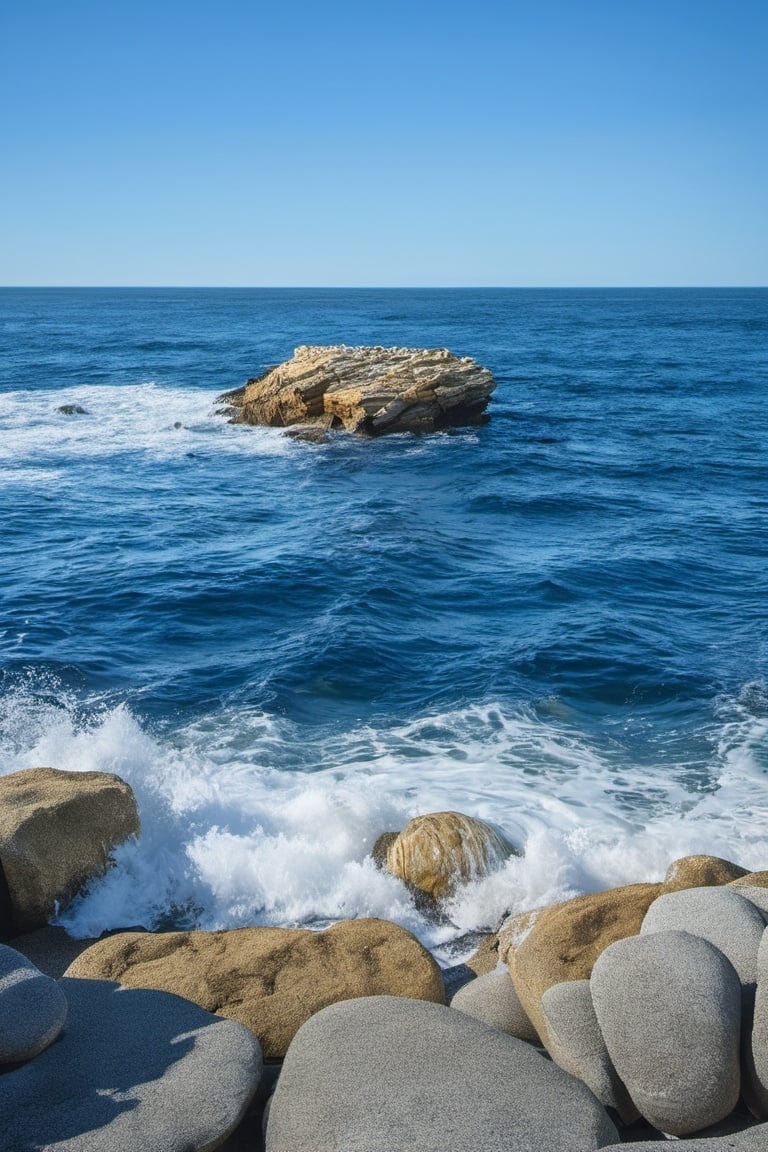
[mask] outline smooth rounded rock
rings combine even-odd
[[[760,1119],[768,1119],[768,929],[765,930],[758,950],[757,965],[757,978],[751,1034],[744,1038],[743,1068],[744,1072],[744,1096],[752,1112]]]
[[[675,1141],[675,1152],[765,1152],[768,1147],[768,1124],[760,1124],[721,1137],[695,1137]],[[605,1152],[660,1152],[660,1141],[640,1141],[629,1144],[623,1143],[608,1146]]]
[[[377,997],[334,1005],[317,1014],[302,1028],[291,1044],[272,1100],[266,1134],[266,1152],[504,1152],[576,1152],[600,1148],[619,1139],[615,1127],[592,1093],[580,1082],[545,1059],[530,1046],[449,1008],[423,1002]]]
[[[755,872],[750,872],[739,878],[731,882],[729,886],[737,889],[744,884],[753,887],[768,888],[768,871],[757,871]]]
[[[123,933],[104,939],[79,955],[66,972],[71,976],[117,980],[126,986],[158,989],[186,997],[208,1010],[245,1024],[258,1036],[267,1058],[282,1058],[295,1032],[312,1014],[337,1001],[362,996],[389,994],[445,1002],[443,977],[433,957],[410,932],[393,923],[371,918],[343,921],[320,933],[304,929],[257,927],[215,932]]]
[[[612,1063],[596,1017],[588,979],[563,983],[549,988],[542,997],[542,1008],[548,1029],[548,1050],[553,1059],[560,1067],[581,1079],[594,1093],[604,1106],[615,1108],[625,1125],[634,1123],[640,1115]]]
[[[65,979],[60,984],[70,1006],[67,1025],[59,1040],[30,1062],[0,1076],[0,1152],[206,1152],[219,1146],[241,1119],[259,1083],[263,1063],[258,1042],[248,1028],[210,1014],[187,1001],[161,992],[121,988],[112,982]]]
[[[539,1036],[520,1003],[508,971],[504,969],[484,974],[464,985],[453,997],[450,1003],[452,1007],[489,1026],[533,1044],[540,1044]]]
[[[596,1016],[614,1067],[644,1118],[664,1132],[684,1136],[718,1122],[731,1112],[740,1096],[739,1049],[742,995],[738,974],[724,955],[706,939],[678,930],[634,936],[617,942],[605,950],[594,965],[590,983]]]
[[[732,889],[738,893],[738,895],[752,903],[761,913],[766,920],[768,920],[768,887],[760,886],[753,886],[742,883]]]
[[[637,934],[648,907],[664,888],[657,884],[636,884],[586,895],[523,916],[529,918],[522,941],[506,950],[508,965],[520,1000],[545,1044],[547,1040],[546,1022],[541,1009],[541,997],[548,988],[566,981],[588,978],[597,959],[606,947],[619,939]]]
[[[456,812],[439,812],[418,816],[411,820],[388,847],[386,862],[387,870],[407,884],[436,899],[449,895],[459,883],[481,878],[499,866],[517,850],[500,832],[484,821]]]
[[[706,886],[718,886],[725,885],[747,874],[747,869],[723,858],[707,855],[690,855],[674,861],[668,868],[664,883],[669,890],[675,890]]]
[[[0,945],[0,1064],[11,1064],[30,1060],[46,1049],[60,1034],[67,1016],[67,1001],[59,985],[43,973],[21,954],[10,947]]]
[[[732,888],[716,887],[700,887],[664,894],[651,904],[641,926],[641,934],[671,931],[687,932],[708,940],[728,958],[736,970],[743,986],[753,985],[757,976],[757,954],[765,927],[765,918],[756,906]]]

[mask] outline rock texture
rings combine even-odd
[[[58,984],[46,976],[21,954],[10,947],[0,945],[0,1064],[18,1063],[32,1059],[47,1048],[61,1033],[67,1014],[67,1002]]]
[[[675,860],[670,866],[665,877],[665,884],[668,890],[673,890],[707,886],[725,885],[747,875],[747,869],[722,858],[706,855],[692,855]]]
[[[122,989],[109,982],[63,979],[60,987],[70,1006],[67,1025],[59,1040],[31,1061],[0,1076],[0,1152],[206,1152],[219,1146],[241,1119],[259,1083],[262,1061],[257,1038],[239,1024],[210,1015],[187,1001],[159,992]]]
[[[757,957],[760,944],[766,926],[764,916],[754,904],[739,895],[735,889],[719,887],[702,887],[662,894],[649,908],[641,927],[642,934],[678,930],[707,939],[728,958],[736,970],[743,985],[754,985],[757,977]]]
[[[446,350],[336,346],[303,346],[296,349],[292,359],[247,382],[245,387],[220,398],[232,406],[234,422],[284,427],[299,425],[339,426],[351,431],[374,435],[393,432],[429,432],[448,425],[475,423],[481,418],[496,384],[490,372],[468,357],[458,358]]]
[[[664,889],[659,884],[636,884],[587,895],[538,911],[527,934],[519,945],[507,953],[510,971],[520,1000],[542,1039],[547,1044],[547,1029],[541,1006],[541,998],[548,988],[566,981],[589,978],[595,961],[608,946],[618,940],[637,934],[650,904]]]
[[[744,1038],[744,1067],[746,1086],[745,1097],[750,1108],[759,1119],[768,1119],[768,929],[764,934],[758,951],[757,968],[757,982],[755,996],[753,1021],[751,1033]]]
[[[764,1152],[768,1147],[768,1124],[762,1124],[719,1137],[695,1137],[681,1140],[675,1143],[676,1152]],[[629,1152],[659,1152],[660,1146],[659,1141],[640,1141],[632,1143]],[[623,1143],[609,1146],[604,1152],[628,1152],[628,1144]]]
[[[266,1152],[469,1152],[579,1152],[601,1148],[619,1138],[607,1114],[586,1087],[538,1054],[532,1047],[448,1008],[421,1002],[379,997],[331,1006],[311,1019],[297,1034],[286,1057],[270,1109],[266,1135]]]
[[[259,927],[216,932],[126,933],[104,939],[80,955],[70,967],[67,975],[114,980],[131,987],[158,989],[183,996],[208,1010],[245,1024],[258,1036],[266,1057],[281,1058],[297,1030],[311,1016],[329,1004],[357,997],[385,994],[444,1002],[444,988],[440,969],[428,951],[406,930],[384,920],[361,919],[341,922],[324,931]]]
[[[387,870],[410,886],[437,900],[450,894],[458,883],[480,878],[504,862],[516,849],[495,829],[483,821],[455,812],[441,812],[420,816],[411,820],[388,847],[386,861]]]
[[[632,1125],[640,1116],[612,1063],[595,1014],[589,980],[568,981],[550,988],[542,996],[542,1008],[547,1025],[549,1052],[553,1059],[560,1067],[581,1079],[594,1093],[604,1106],[615,1108],[624,1123]]]
[[[736,1105],[740,1091],[739,1046],[741,1011],[741,986],[735,970],[722,953],[707,940],[685,932],[672,931],[625,938],[608,947],[595,963],[590,982],[595,1011],[612,1063],[644,1118],[664,1132],[679,1136],[698,1131],[726,1117]]]
[[[16,932],[22,933],[43,925],[72,899],[87,882],[106,869],[112,849],[130,836],[139,833],[139,819],[135,800],[130,787],[116,776],[98,772],[68,772],[47,768],[35,768],[0,777],[0,858],[12,904]]]
[[[538,1045],[540,1041],[537,1033],[520,1002],[507,970],[503,969],[482,975],[466,984],[452,997],[450,1004],[452,1008],[459,1010],[489,1026],[530,1043]]]

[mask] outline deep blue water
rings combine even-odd
[[[768,290],[7,290],[0,290],[0,496],[2,532],[0,735],[4,770],[40,762],[119,771],[134,783],[145,814],[145,836],[76,915],[83,930],[187,907],[200,923],[309,922],[364,912],[393,915],[429,935],[404,895],[363,861],[372,836],[425,808],[454,807],[493,819],[528,847],[527,864],[510,866],[506,892],[474,890],[454,912],[459,929],[487,920],[512,892],[518,904],[660,872],[676,852],[714,850],[768,868],[765,737],[768,726]],[[487,426],[430,436],[359,440],[343,434],[321,446],[290,441],[278,431],[231,426],[214,413],[216,395],[290,356],[298,343],[446,346],[491,368],[498,383]],[[65,417],[56,408],[74,401],[87,414]]]

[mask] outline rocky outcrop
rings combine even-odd
[[[397,432],[429,432],[448,426],[480,422],[496,382],[490,372],[468,357],[458,358],[447,350],[336,346],[303,346],[296,349],[292,359],[247,382],[244,388],[227,393],[219,399],[230,406],[233,422],[281,427],[301,426],[304,439],[331,426],[369,435]]]
[[[215,932],[123,933],[100,941],[78,957],[66,972],[70,976],[115,980],[130,987],[155,989],[178,994],[217,1014],[244,1023],[258,1036],[266,1057],[281,1058],[297,1030],[311,1016],[329,1004],[358,997],[387,994],[443,1002],[444,990],[440,969],[428,951],[406,930],[384,920],[361,919],[341,922],[324,931],[257,927]]]
[[[389,844],[386,853],[386,869],[411,887],[437,900],[450,894],[457,884],[483,877],[518,851],[500,832],[484,821],[455,812],[440,812],[414,817]]]
[[[0,777],[0,865],[6,881],[14,924],[5,926],[5,936],[29,931],[44,924],[68,903],[86,883],[105,871],[113,848],[139,831],[139,818],[135,799],[129,786],[116,775],[97,772],[69,772],[48,768],[34,768]]]

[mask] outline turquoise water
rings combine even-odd
[[[382,914],[406,923],[436,948],[505,911],[612,883],[658,876],[676,854],[709,850],[768,867],[766,790],[768,545],[768,290],[295,290],[0,290],[0,381],[3,671],[0,689],[2,771],[35,764],[116,771],[131,781],[140,799],[144,835],[119,853],[118,869],[66,915],[73,933],[136,923],[322,923],[346,915]],[[441,345],[490,367],[498,382],[488,426],[440,434],[365,441],[338,434],[326,446],[292,442],[276,430],[232,426],[214,412],[217,394],[289,356],[298,343]],[[450,807],[491,819],[527,850],[525,859],[457,895],[448,925],[427,925],[396,881],[375,872],[366,856],[374,837],[419,812]],[[56,411],[71,402],[86,410],[74,417]]]

